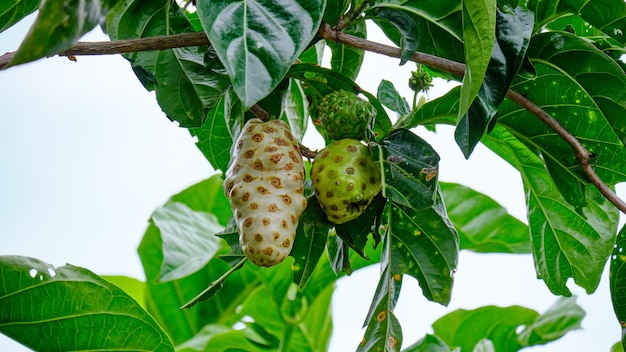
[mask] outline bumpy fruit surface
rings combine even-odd
[[[339,224],[355,219],[363,212],[379,192],[381,185],[379,169],[375,163],[368,148],[359,141],[354,139],[343,139],[332,143],[317,153],[310,173],[316,195],[322,208],[331,222]]]
[[[339,90],[331,93],[323,97],[318,106],[318,118],[315,122],[323,129],[331,140],[337,140],[346,138],[363,139],[368,123],[375,114],[375,110],[370,103],[360,98],[355,94],[351,92],[343,90]]]
[[[306,200],[303,195],[305,175],[301,152],[298,144],[285,123],[279,120],[264,122],[258,119],[252,119],[246,123],[233,147],[230,163],[224,183],[224,190],[233,210],[239,234],[239,241],[245,255],[257,266],[266,267],[280,263],[289,255],[294,241],[299,218],[306,206]]]

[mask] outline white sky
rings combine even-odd
[[[146,92],[121,56],[79,57],[77,64],[61,57],[46,59],[0,72],[0,255],[11,254],[35,257],[57,266],[69,263],[87,268],[99,274],[117,274],[143,278],[143,273],[136,251],[150,214],[173,194],[213,174],[213,170],[195,146],[188,133],[169,122],[158,106],[153,93]],[[448,308],[426,301],[414,279],[406,277],[396,312],[403,328],[405,347],[432,331],[429,326],[439,317],[458,308],[470,309],[490,304],[503,306],[521,305],[543,312],[557,299],[535,275],[532,258],[528,255],[476,254],[464,251],[460,257],[451,304]],[[416,132],[431,143],[441,156],[440,180],[465,184],[494,198],[520,219],[525,221],[524,193],[518,173],[482,146],[478,146],[469,161],[465,160],[454,142],[451,128],[441,128],[437,135],[418,128]],[[609,301],[608,266],[596,294],[588,296],[580,288],[570,285],[587,314],[581,331],[568,334],[558,342],[527,351],[608,351],[620,338],[620,329]],[[363,335],[361,328],[378,280],[378,267],[371,267],[340,281],[333,302],[335,330],[330,351],[353,351]],[[374,94],[381,79],[391,80],[409,101],[412,96],[406,84],[413,64],[397,67],[397,60],[368,53],[357,83]],[[0,34],[0,53],[15,50],[33,18]],[[0,334],[0,351],[25,351],[22,347]],[[312,130],[305,143],[310,147],[319,148],[316,132]],[[86,36],[85,40],[107,40],[99,29]],[[626,189],[618,186],[618,194],[625,197]],[[433,98],[442,93],[434,89],[429,96]]]

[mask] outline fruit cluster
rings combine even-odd
[[[245,255],[257,266],[266,267],[280,263],[290,254],[294,241],[299,219],[307,204],[304,194],[305,171],[300,148],[285,122],[278,120],[264,122],[259,119],[251,119],[244,126],[232,149],[231,159],[224,182],[224,191],[230,202],[239,234],[239,243]],[[347,91],[337,91],[323,98],[318,110],[319,124],[333,142],[317,153],[310,174],[316,196],[329,221],[336,224],[341,224],[354,219],[361,215],[379,192],[381,185],[379,168],[374,161],[369,149],[361,140],[365,138],[365,131],[376,110],[368,102]]]
[[[375,113],[373,106],[368,102],[359,98],[356,94],[344,90],[331,93],[323,98],[318,107],[318,123],[324,130],[330,139],[336,140],[317,153],[311,169],[311,177],[318,200],[329,221],[338,225],[354,219],[362,214],[380,190],[380,172],[372,157],[371,153],[368,147],[360,141],[365,138],[365,131]]]

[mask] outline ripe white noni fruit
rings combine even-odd
[[[239,241],[245,255],[257,266],[266,267],[280,263],[289,255],[294,241],[298,220],[306,206],[306,199],[303,195],[304,189],[305,171],[299,146],[285,122],[278,120],[263,122],[259,119],[251,119],[244,126],[232,149],[230,162],[224,183],[224,192],[230,201],[239,234]]]

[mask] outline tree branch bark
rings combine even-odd
[[[97,55],[119,54],[143,51],[158,50],[211,44],[203,32],[196,32],[174,35],[103,42],[79,42],[73,47],[56,55],[62,56]],[[601,179],[596,173],[592,165],[593,153],[589,152],[577,139],[544,110],[517,92],[511,90],[507,91],[507,97],[536,116],[573,148],[577,159],[583,171],[593,185],[613,204],[621,211],[626,214],[626,203],[617,196]],[[348,45],[357,48],[391,57],[400,58],[401,50],[395,47],[378,43],[336,31],[327,24],[323,22],[318,31],[318,35],[325,40]],[[423,53],[416,52],[409,60],[452,73],[461,77],[465,74],[465,65],[460,63]],[[0,57],[0,70],[5,69],[15,53],[6,53]],[[313,155],[313,152],[307,150],[309,155]]]

